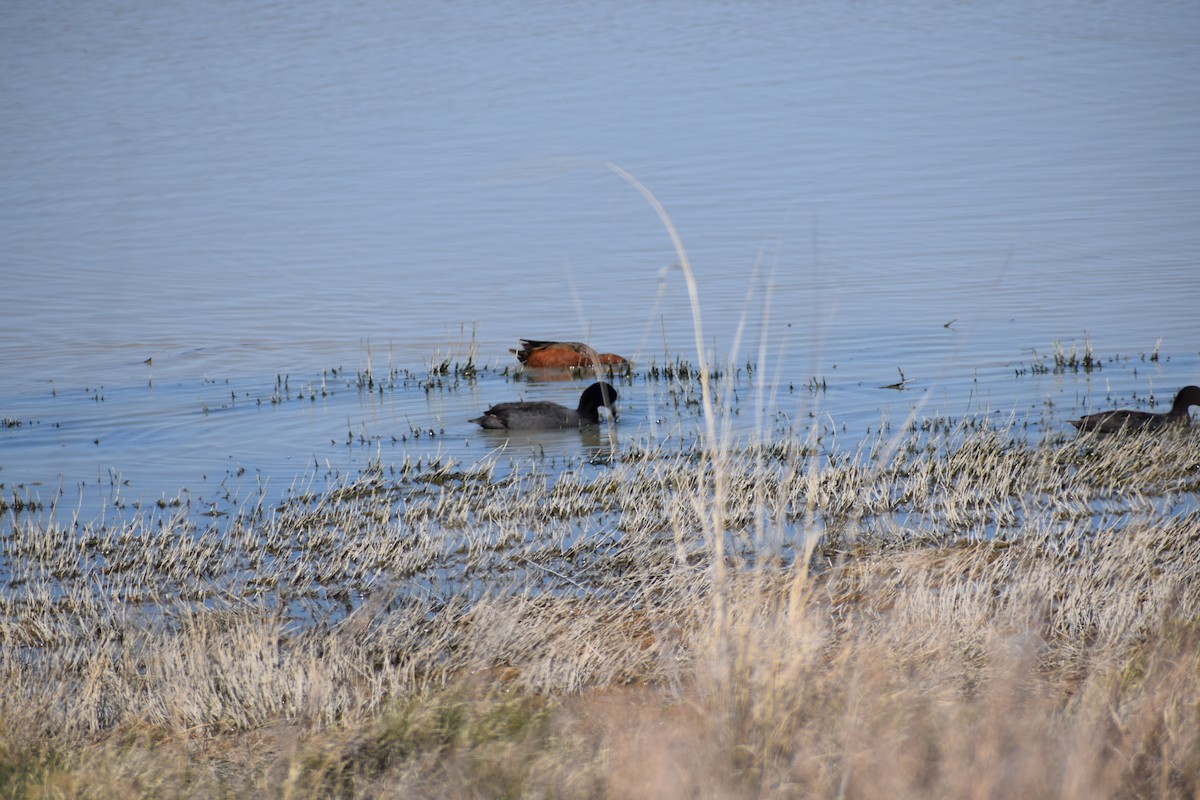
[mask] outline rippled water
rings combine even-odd
[[[646,365],[676,355],[695,361],[693,318],[676,251],[653,207],[607,164],[626,170],[656,195],[677,228],[698,282],[705,345],[718,359],[757,363],[766,383],[759,401],[749,381],[739,395],[747,428],[763,405],[804,427],[814,412],[849,444],[887,416],[982,413],[1031,418],[1052,431],[1086,409],[1167,399],[1182,384],[1200,382],[1200,159],[1200,86],[1194,79],[1200,8],[1187,2],[974,5],[955,3],[451,3],[422,6],[369,1],[357,4],[238,2],[222,5],[9,3],[1,13],[0,218],[0,416],[0,484],[36,494],[83,484],[149,501],[266,482],[280,491],[307,473],[434,455],[470,460],[505,444],[465,421],[493,402],[521,397],[573,403],[582,384],[515,382],[501,372],[518,337],[584,339]],[[618,438],[659,437],[696,425],[643,380],[624,389]],[[428,391],[418,377],[447,353],[462,360],[473,342],[482,377]],[[1104,363],[1101,371],[1036,374],[1056,342],[1081,347],[1086,338]],[[575,433],[512,442],[512,451],[574,454],[592,446]],[[366,371],[399,376],[382,392],[356,385]]]

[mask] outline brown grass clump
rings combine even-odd
[[[794,441],[669,452],[635,447],[607,469],[548,477],[536,463],[499,479],[486,464],[467,473],[443,462],[424,469],[370,470],[354,481],[297,498],[276,511],[235,516],[223,529],[199,528],[182,516],[157,526],[144,519],[108,528],[14,519],[2,532],[5,589],[0,602],[0,796],[11,797],[834,797],[1195,797],[1200,788],[1200,531],[1196,481],[1200,453],[1192,437],[1028,443],[984,424],[911,431],[848,456],[816,459]]]

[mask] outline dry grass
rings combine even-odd
[[[496,465],[405,464],[301,495],[278,510],[253,509],[206,529],[179,515],[160,525],[142,517],[118,526],[65,526],[15,517],[2,542],[7,589],[0,598],[0,796],[531,797],[1193,797],[1200,789],[1200,519],[1196,509],[1199,450],[1194,436],[1026,442],[1012,433],[972,423],[926,424],[848,455],[815,457],[794,439],[673,452],[636,445],[605,470],[582,465],[553,479],[534,462],[498,478]]]
[[[666,399],[685,417],[700,410],[698,441],[681,449],[627,441],[605,466],[435,462],[376,465],[348,481],[298,487],[279,509],[249,500],[231,516],[200,524],[178,497],[118,524],[65,524],[27,516],[28,503],[14,495],[0,548],[0,797],[859,798],[1000,798],[1197,797],[1200,784],[1200,447],[1194,434],[1032,441],[982,420],[921,419],[845,453],[776,419],[770,435],[739,442],[727,426],[737,391],[707,359],[696,284],[681,242],[661,203],[631,175],[611,167],[652,205],[673,240],[691,300],[699,364],[650,365],[643,379],[669,382]],[[464,355],[435,358],[427,375],[372,371],[370,351],[356,388],[456,386],[478,374],[473,337]],[[1087,341],[1081,352],[1055,345],[1054,371],[1100,369]],[[757,408],[771,407],[760,370]],[[271,403],[292,394],[282,378]]]

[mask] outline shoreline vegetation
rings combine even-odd
[[[847,797],[1194,797],[1200,790],[1200,457],[1194,428],[1151,435],[1026,438],[1029,430],[983,418],[911,420],[842,453],[805,441],[802,430],[737,441],[721,432],[722,407],[703,386],[711,427],[690,446],[623,442],[619,453],[550,471],[536,460],[503,468],[498,460],[375,463],[356,476],[295,493],[277,509],[247,500],[225,517],[135,514],[118,524],[68,524],[11,510],[0,547],[8,587],[0,599],[0,797]],[[709,377],[703,366],[670,376],[690,398]]]

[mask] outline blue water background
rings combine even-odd
[[[501,445],[466,421],[491,403],[521,397],[573,403],[586,381],[533,383],[502,374],[519,337],[586,340],[645,365],[696,356],[693,314],[676,250],[654,208],[610,164],[630,173],[661,201],[685,248],[701,302],[704,347],[716,360],[759,365],[739,395],[745,428],[782,415],[798,431],[826,424],[846,447],[887,419],[940,414],[1032,418],[1040,431],[1070,430],[1066,419],[1104,406],[1164,404],[1179,386],[1200,380],[1200,82],[1196,81],[1200,5],[1174,0],[983,4],[944,2],[385,3],[233,2],[218,4],[9,2],[0,13],[0,306],[0,483],[6,496],[51,496],[59,485],[150,500],[270,483],[279,492],[313,469],[348,473],[368,462],[437,457],[472,462]],[[623,391],[619,436],[642,442],[696,429],[695,413],[680,415],[644,380]],[[1104,365],[1096,371],[1037,372],[1059,342],[1068,351],[1087,342]],[[431,389],[418,378],[444,357],[460,363],[473,351],[482,376]],[[578,434],[515,443],[513,452],[581,452]],[[385,391],[357,386],[366,373],[394,375]],[[94,498],[75,504],[85,517],[98,512]]]

